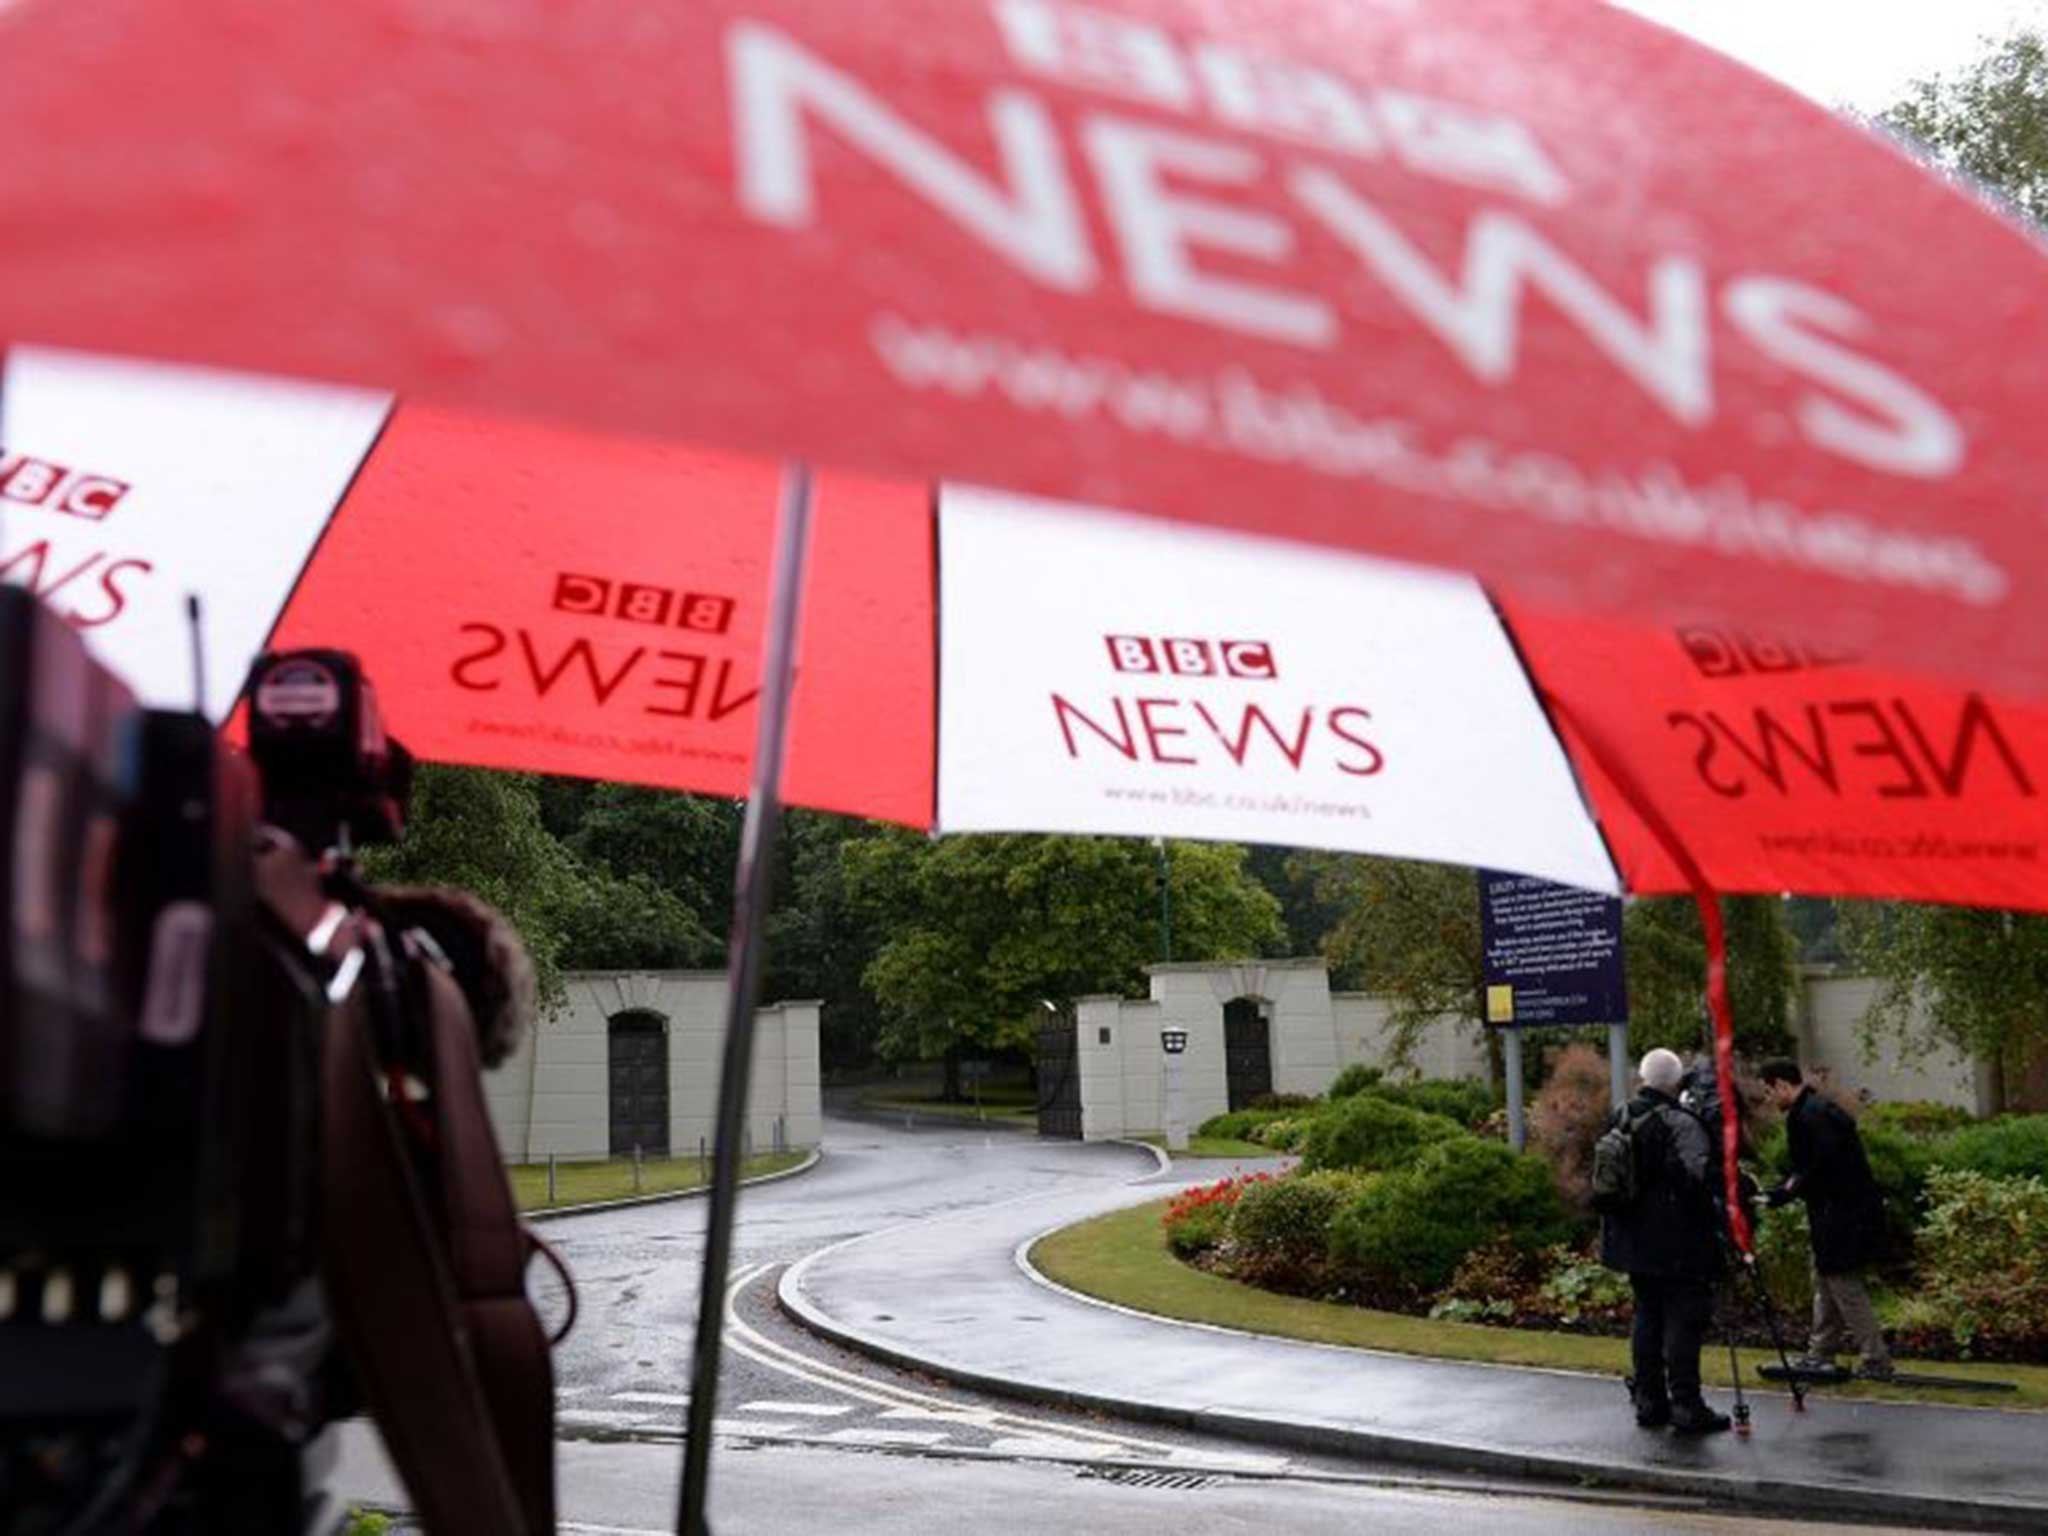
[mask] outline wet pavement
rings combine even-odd
[[[1018,1249],[1049,1229],[1159,1195],[1191,1181],[1182,1170],[1128,1188],[1067,1188],[961,1216],[938,1216],[848,1242],[797,1265],[781,1281],[782,1300],[809,1325],[857,1348],[934,1375],[1126,1416],[1264,1441],[1501,1475],[1583,1479],[1837,1517],[1985,1522],[2016,1529],[2048,1529],[2048,1415],[1816,1398],[1802,1416],[1779,1394],[1754,1394],[1755,1435],[1689,1439],[1634,1428],[1617,1381],[1571,1373],[1459,1364],[1254,1337],[1144,1317],[1071,1296],[1036,1279],[1018,1261]]]

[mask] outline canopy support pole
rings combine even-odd
[[[682,1536],[709,1536],[706,1515],[710,1455],[755,1027],[755,1010],[772,879],[772,857],[782,821],[780,783],[795,665],[796,638],[812,498],[812,477],[807,465],[795,461],[785,467],[763,654],[757,742],[735,878],[735,899],[729,940],[727,1003],[712,1175],[677,1527]]]
[[[1726,938],[1718,894],[1668,821],[1619,758],[1611,752],[1555,696],[1539,692],[1555,720],[1568,724],[1579,742],[1678,867],[1695,901],[1705,933],[1707,965],[1706,992],[1712,1027],[1717,1088],[1722,1110],[1722,1168],[1729,1233],[1745,1262],[1754,1264],[1754,1245],[1748,1217],[1740,1196],[1739,1150],[1741,1105],[1734,1084],[1733,1025],[1726,976]]]

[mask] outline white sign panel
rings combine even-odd
[[[208,668],[208,714],[223,717],[389,410],[388,395],[27,348],[9,350],[0,398],[0,579],[35,591],[85,634],[92,649],[150,705],[189,708],[194,702],[185,596],[201,597]]]
[[[940,829],[1154,835],[1318,847],[1498,868],[1611,892],[1618,879],[1559,748],[1493,611],[1475,581],[1400,565],[986,492],[949,488],[940,501]]]

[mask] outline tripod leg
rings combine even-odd
[[[1794,1372],[1779,1323],[1776,1311],[1753,1256],[1747,1256],[1743,1265],[1749,1272],[1759,1305],[1794,1399],[1795,1412],[1804,1412],[1805,1387]]]

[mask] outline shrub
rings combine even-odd
[[[1760,1213],[1754,1236],[1758,1269],[1774,1306],[1791,1317],[1795,1326],[1810,1314],[1812,1303],[1810,1228],[1803,1203],[1793,1202]]]
[[[1496,1095],[1483,1081],[1469,1079],[1440,1080],[1419,1079],[1394,1083],[1382,1081],[1370,1090],[1376,1096],[1421,1112],[1441,1115],[1469,1128],[1484,1120],[1496,1107]]]
[[[1929,1213],[1919,1229],[1917,1247],[1923,1296],[1937,1317],[1945,1318],[1954,1341],[1968,1353],[1984,1348],[2033,1350],[2048,1345],[2048,1182],[2040,1178],[1998,1178],[1971,1171],[1941,1169],[1929,1174]]]
[[[1289,1153],[1298,1151],[1305,1140],[1313,1121],[1308,1117],[1273,1121],[1255,1130],[1250,1139],[1259,1145],[1278,1152]]]
[[[1460,1126],[1444,1117],[1424,1113],[1384,1100],[1375,1093],[1363,1093],[1342,1101],[1314,1120],[1303,1143],[1304,1167],[1310,1171],[1328,1168],[1379,1171],[1408,1165],[1425,1145],[1465,1135]]]
[[[1490,1238],[1499,1237],[1528,1251],[1554,1243],[1565,1237],[1569,1223],[1546,1168],[1539,1159],[1469,1136],[1451,1136],[1426,1147],[1412,1166],[1381,1175],[1335,1218],[1331,1230],[1331,1254],[1379,1283],[1414,1293],[1434,1290],[1446,1283],[1466,1256]]]
[[[1314,1106],[1318,1101],[1313,1096],[1293,1093],[1269,1093],[1255,1096],[1248,1108],[1255,1111],[1270,1110],[1296,1111]]]
[[[1930,1158],[1933,1165],[1944,1169],[1975,1172],[1995,1178],[2030,1177],[2048,1178],[2048,1114],[1999,1118],[1957,1131],[1935,1144]]]
[[[1633,1292],[1627,1277],[1601,1264],[1598,1259],[1561,1243],[1545,1251],[1543,1255],[1547,1272],[1537,1294],[1543,1314],[1568,1324],[1576,1324],[1588,1318],[1618,1318],[1632,1305]]]
[[[1556,1054],[1547,1077],[1528,1112],[1528,1133],[1531,1144],[1549,1166],[1561,1198],[1581,1214],[1591,1214],[1591,1152],[1610,1112],[1610,1086],[1607,1059],[1588,1044],[1572,1043]]]
[[[1256,1140],[1255,1133],[1264,1126],[1283,1119],[1291,1118],[1294,1112],[1280,1109],[1245,1109],[1211,1117],[1197,1128],[1196,1134],[1206,1138],[1241,1140]]]
[[[1241,1278],[1281,1289],[1304,1290],[1318,1277],[1326,1265],[1330,1224],[1339,1209],[1362,1192],[1367,1176],[1334,1170],[1276,1179],[1246,1190],[1230,1213],[1231,1270]]]
[[[1230,1213],[1247,1189],[1271,1182],[1271,1175],[1254,1174],[1188,1189],[1170,1201],[1162,1219],[1169,1248],[1180,1258],[1193,1258],[1216,1247],[1226,1233]]]
[[[1432,1305],[1429,1316],[1454,1321],[1512,1323],[1527,1304],[1541,1280],[1542,1265],[1538,1256],[1498,1236],[1475,1247],[1462,1258],[1438,1300]]]
[[[1332,1103],[1353,1096],[1379,1083],[1384,1075],[1381,1068],[1360,1063],[1354,1063],[1342,1069],[1326,1090],[1326,1098]]]
[[[1941,1136],[1974,1124],[1974,1118],[1968,1111],[1955,1106],[1927,1101],[1877,1102],[1865,1108],[1859,1117],[1859,1126],[1866,1129],[1880,1128],[1923,1139]]]
[[[1871,1170],[1883,1197],[1888,1227],[1902,1249],[1907,1243],[1919,1219],[1929,1169],[1936,1155],[1936,1145],[1881,1124],[1859,1125],[1858,1129]],[[1789,1153],[1782,1123],[1761,1138],[1758,1149],[1759,1160],[1774,1179],[1782,1179],[1789,1172]]]

